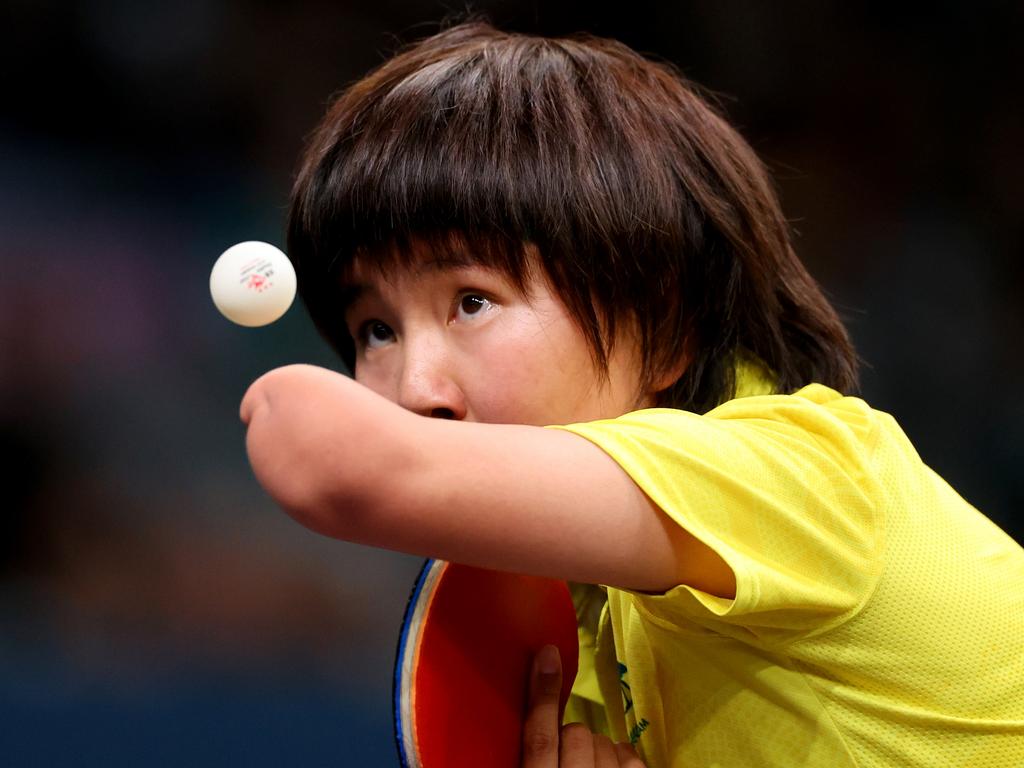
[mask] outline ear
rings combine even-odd
[[[676,383],[684,374],[689,364],[689,359],[683,359],[659,373],[653,381],[651,387],[651,394],[658,394],[666,390]]]
[[[687,335],[680,350],[675,358],[662,365],[659,371],[651,382],[650,394],[657,395],[674,385],[685,373],[693,359],[691,337]]]

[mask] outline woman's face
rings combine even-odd
[[[561,424],[615,417],[654,403],[651,393],[641,392],[639,352],[632,339],[619,338],[613,348],[606,377],[600,377],[592,359],[590,346],[561,301],[536,270],[527,283],[525,296],[500,272],[478,264],[424,257],[409,268],[397,268],[384,277],[376,270],[354,266],[347,281],[354,297],[347,307],[344,318],[356,344],[355,378],[373,391],[421,415],[494,423]]]

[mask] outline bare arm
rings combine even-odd
[[[655,592],[683,583],[729,598],[736,591],[732,572],[718,556],[659,511],[616,463],[589,441],[568,432],[528,426],[469,423],[432,419],[412,414],[340,374],[309,366],[291,366],[273,371],[254,383],[242,402],[241,417],[248,426],[247,447],[256,478],[293,517],[319,533],[364,544],[487,567]]]

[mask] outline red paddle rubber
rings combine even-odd
[[[532,658],[540,648],[549,643],[559,647],[563,670],[561,705],[563,711],[578,668],[578,643],[575,613],[567,583],[557,580],[511,574],[428,559],[417,580],[406,611],[396,661],[394,695],[396,737],[402,768],[519,768],[521,737]]]

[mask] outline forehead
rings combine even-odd
[[[414,283],[432,278],[475,268],[491,270],[492,268],[471,259],[462,257],[424,255],[422,258],[385,263],[363,259],[355,259],[349,267],[342,273],[340,281],[342,290],[343,304],[346,308],[367,294],[381,293],[384,288],[396,289],[405,284]]]
[[[410,258],[379,260],[362,257],[356,257],[342,274],[341,281],[343,285],[364,285],[395,282],[404,279],[414,279],[426,277],[436,274],[474,267],[492,267],[466,255],[420,253]]]
[[[545,279],[544,270],[535,247],[527,244],[510,247],[508,243],[497,243],[493,240],[473,241],[459,235],[448,235],[417,238],[402,246],[394,243],[377,249],[358,252],[339,273],[338,282],[342,292],[343,305],[347,307],[364,295],[411,282],[475,271],[485,271],[505,281],[519,294],[527,296],[538,278]]]

